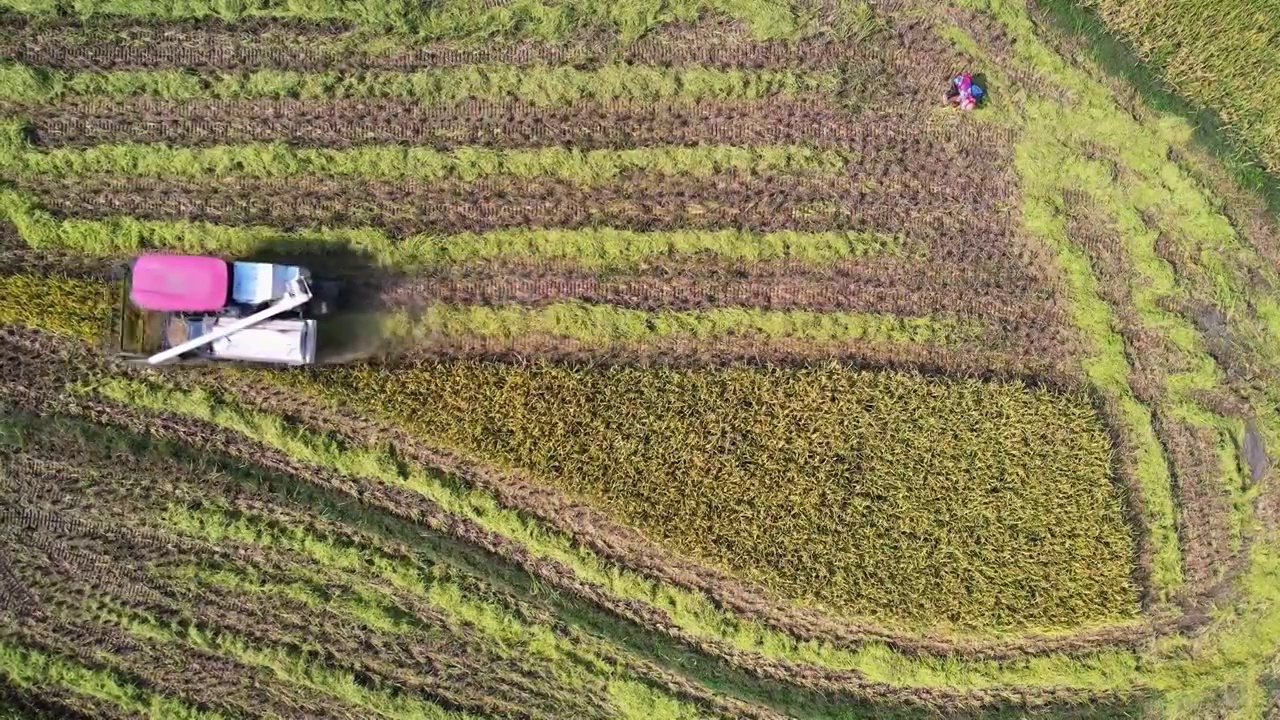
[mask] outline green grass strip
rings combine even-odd
[[[784,0],[661,0],[654,2],[603,0],[513,0],[499,4],[451,0],[427,4],[404,0],[248,0],[224,3],[217,0],[187,0],[177,3],[166,0],[2,0],[0,7],[39,17],[71,16],[86,19],[109,16],[149,20],[192,20],[216,18],[228,21],[265,19],[348,24],[370,31],[413,36],[425,40],[462,40],[475,42],[517,36],[553,41],[569,39],[575,30],[615,33],[623,42],[633,40],[665,24],[695,22],[703,16],[714,13],[746,23],[757,40],[797,38],[809,28],[810,20],[796,6]],[[841,7],[849,6],[839,27],[859,18],[858,6],[866,3],[841,3]]]
[[[537,307],[434,304],[420,311],[396,311],[369,317],[356,316],[332,321],[362,326],[375,319],[381,324],[380,338],[393,347],[450,338],[516,339],[530,335],[553,336],[599,347],[678,339],[706,341],[736,338],[803,342],[839,346],[855,342],[872,344],[921,343],[954,346],[981,339],[984,327],[979,323],[946,316],[904,317],[888,314],[849,312],[781,311],[731,307],[683,311],[647,311],[573,301]]]
[[[542,624],[528,624],[498,604],[471,597],[458,584],[435,578],[408,586],[401,585],[402,579],[418,572],[416,565],[401,561],[399,570],[386,576],[374,574],[434,606],[503,647],[519,648],[538,658],[541,665],[551,670],[562,685],[596,692],[594,681],[604,681],[621,717],[638,719],[653,717],[700,717],[696,709],[640,682]],[[295,574],[306,582],[267,582],[254,571],[215,570],[202,567],[177,568],[175,576],[265,598],[284,597],[319,610],[335,612],[382,633],[412,637],[420,626],[376,586],[345,575],[352,570],[344,568],[344,583],[356,583],[351,589],[336,593],[329,576],[296,568]],[[278,530],[246,513],[234,518],[209,505],[195,510],[171,505],[162,518],[176,532],[217,543],[232,541],[287,550],[307,556],[328,569],[327,558],[349,552],[325,538],[308,532],[304,538],[291,531],[282,538]]]
[[[650,604],[667,612],[677,627],[695,637],[722,641],[742,651],[760,653],[769,658],[864,673],[868,679],[906,687],[989,688],[1012,684],[1041,687],[1066,685],[1102,690],[1130,691],[1143,681],[1136,655],[1107,649],[1079,659],[1049,654],[1011,665],[993,662],[929,658],[900,654],[879,643],[867,643],[852,651],[817,641],[801,642],[791,636],[721,609],[702,593],[655,582],[641,574],[606,561],[565,536],[500,505],[491,494],[463,486],[455,479],[431,469],[403,463],[385,448],[339,445],[329,436],[286,423],[281,417],[237,405],[227,398],[202,389],[184,390],[149,382],[119,378],[106,378],[81,388],[136,407],[158,412],[171,412],[206,421],[254,439],[305,462],[417,492],[448,511],[521,543],[535,556],[563,563],[583,580],[601,586],[617,597]]]
[[[264,252],[336,253],[354,256],[360,264],[411,271],[455,263],[508,259],[568,259],[586,268],[625,267],[658,257],[707,255],[745,263],[786,260],[821,263],[876,256],[924,258],[923,246],[900,235],[851,231],[802,232],[796,231],[756,232],[745,230],[689,230],[644,232],[609,228],[569,229],[532,228],[459,233],[451,235],[417,234],[400,240],[374,228],[321,228],[285,231],[265,226],[233,226],[183,220],[144,220],[123,216],[99,220],[55,218],[20,191],[0,188],[0,212],[17,230],[21,238],[33,249],[57,249],[95,255],[131,255],[146,250],[172,250],[186,253],[244,257]]]
[[[268,582],[252,569],[238,571],[200,567],[181,567],[172,574],[182,579],[266,598],[275,597],[286,598],[319,610],[331,611],[355,620],[376,632],[409,637],[422,627],[371,583],[360,581],[350,590],[335,591],[327,581],[332,575],[297,568],[293,575],[301,581],[285,582]],[[513,614],[495,604],[471,598],[456,584],[433,578],[417,582],[413,588],[399,587],[505,647],[522,647],[541,658],[542,662],[559,663],[580,653],[546,626],[526,624]],[[317,556],[345,550],[319,535],[309,532],[304,543],[273,537],[272,527],[249,514],[232,517],[216,508],[204,507],[196,510],[172,505],[164,512],[162,520],[170,529],[187,536],[218,542],[233,541],[260,547],[281,548],[310,557],[328,572],[334,570]],[[415,564],[401,561],[402,572],[397,575],[420,574]],[[352,573],[357,577],[385,578],[375,573]]]
[[[464,712],[449,711],[431,702],[394,689],[372,689],[359,682],[352,673],[328,667],[324,664],[282,648],[256,646],[233,634],[181,621],[168,622],[141,612],[111,607],[104,603],[91,613],[95,620],[111,624],[141,638],[168,644],[187,646],[214,653],[270,672],[277,678],[330,696],[383,717],[429,720],[471,720],[474,716]]]
[[[1173,415],[1191,424],[1217,432],[1220,475],[1216,478],[1231,507],[1228,519],[1233,552],[1240,552],[1247,526],[1252,524],[1250,504],[1254,495],[1245,490],[1250,485],[1246,462],[1239,454],[1235,438],[1243,438],[1243,422],[1206,409],[1195,398],[1197,392],[1217,390],[1227,385],[1226,374],[1208,352],[1204,339],[1190,319],[1163,309],[1164,301],[1185,296],[1187,279],[1178,277],[1168,263],[1156,251],[1158,228],[1149,228],[1142,216],[1143,206],[1134,199],[1154,190],[1152,184],[1135,178],[1116,186],[1102,180],[1097,163],[1067,163],[1062,166],[1074,169],[1073,183],[1086,185],[1088,191],[1117,223],[1140,281],[1134,284],[1132,295],[1135,308],[1147,327],[1159,329],[1178,349],[1183,370],[1169,373],[1165,380],[1167,400]],[[1227,285],[1232,274],[1219,267],[1211,277]],[[1183,214],[1196,205],[1188,202],[1173,211]],[[1212,255],[1203,252],[1201,262],[1213,263]],[[1179,229],[1188,226],[1177,222]]]
[[[127,713],[157,720],[219,720],[225,716],[212,711],[204,711],[173,698],[133,685],[109,670],[94,669],[55,656],[0,640],[0,674],[18,688],[37,691],[44,686],[55,686],[65,688],[75,693],[111,703]]]
[[[467,147],[445,152],[423,147],[365,146],[348,149],[293,148],[283,143],[188,148],[147,144],[121,144],[0,154],[0,172],[15,175],[44,174],[61,177],[94,174],[110,174],[137,177],[189,177],[286,178],[300,176],[350,177],[383,181],[433,181],[451,179],[466,181],[497,177],[562,179],[584,187],[608,184],[626,173],[644,173],[665,177],[683,176],[705,178],[728,173],[741,176],[772,175],[839,176],[853,158],[844,152],[794,145],[740,147],[727,145],[673,146],[617,150],[583,150],[561,147],[510,150]]]
[[[16,63],[0,63],[0,99],[20,104],[50,104],[72,96],[115,99],[140,96],[173,101],[301,98],[310,100],[395,98],[428,106],[448,105],[466,100],[521,100],[542,107],[566,107],[586,101],[651,103],[661,101],[707,102],[714,101],[744,101],[778,96],[793,97],[803,94],[831,94],[840,88],[840,76],[834,71],[756,70],[726,70],[697,67],[674,68],[610,65],[590,70],[556,66],[521,67],[493,64],[429,69],[413,72],[374,71],[351,74],[260,70],[248,72],[195,72],[175,69],[129,71],[79,72],[33,67]]]

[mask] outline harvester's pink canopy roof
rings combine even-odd
[[[130,299],[139,307],[148,310],[170,312],[207,312],[222,309],[227,303],[229,280],[228,262],[212,257],[150,254],[139,257],[133,262]]]

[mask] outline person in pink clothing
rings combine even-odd
[[[962,110],[969,111],[975,109],[985,94],[984,88],[973,82],[972,74],[965,72],[952,77],[946,96],[948,101],[959,106]]]

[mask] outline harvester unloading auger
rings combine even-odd
[[[309,365],[317,362],[317,320],[330,312],[337,287],[325,284],[320,298],[314,293],[311,273],[303,267],[255,262],[228,262],[215,257],[150,254],[135,258],[121,291],[118,331],[114,338],[116,355],[155,366],[176,361],[238,361],[285,365]]]

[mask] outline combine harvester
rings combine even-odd
[[[331,314],[338,287],[332,284],[313,284],[310,271],[301,267],[259,262],[228,262],[215,257],[150,254],[135,258],[120,289],[120,304],[112,322],[114,329],[109,350],[117,357],[150,365],[218,361],[236,361],[274,365],[304,366],[317,363],[318,319]]]

